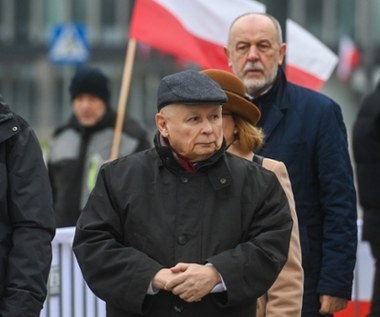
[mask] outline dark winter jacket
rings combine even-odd
[[[69,121],[66,125],[57,129],[54,135],[48,157],[48,169],[53,191],[53,196],[57,227],[61,227],[74,226],[77,220],[81,210],[86,202],[95,182],[98,171],[103,162],[109,160],[111,152],[116,118],[115,112],[108,108],[107,112],[103,119],[94,126],[87,128],[82,127],[74,116]],[[146,133],[136,121],[127,117],[121,137],[119,156],[122,156],[149,148],[150,146]]]
[[[51,241],[54,235],[54,216],[52,206],[51,190],[45,165],[37,138],[27,122],[17,115],[11,112],[0,96],[0,317],[39,317],[47,292],[46,285],[51,262]]]
[[[275,84],[268,93],[253,100],[261,108],[262,116],[257,126],[263,127],[266,136],[264,146],[258,154],[284,162],[288,170],[294,195],[299,223],[304,273],[304,289],[303,316],[314,316],[319,309],[319,294],[325,294],[347,299],[351,299],[353,272],[356,260],[357,236],[357,225],[356,194],[353,182],[352,168],[348,152],[347,135],[340,108],[333,100],[317,92],[287,82],[283,72],[280,69]]]
[[[353,151],[356,164],[356,174],[357,178],[359,199],[360,203],[363,208],[363,239],[371,241],[380,244],[380,236],[378,231],[380,227],[380,132],[380,82],[376,90],[365,98],[359,111],[354,125],[353,134]]]
[[[265,292],[274,281],[285,262],[288,250],[292,222],[286,197],[275,175],[253,163],[227,153],[222,149],[205,162],[198,164],[196,173],[185,172],[168,147],[160,145],[156,137],[156,148],[127,156],[109,163],[102,167],[95,187],[78,221],[74,241],[73,248],[87,283],[99,297],[106,301],[108,317],[135,317],[139,316],[158,317],[174,315],[206,317],[251,317],[255,315],[256,298]],[[221,274],[227,288],[227,292],[208,294],[200,302],[188,303],[169,292],[161,291],[156,295],[147,295],[148,286],[159,269],[172,267],[179,262],[202,263],[211,262]]]

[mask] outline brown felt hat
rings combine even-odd
[[[228,102],[223,106],[223,110],[224,109],[241,116],[253,125],[256,125],[261,115],[260,111],[257,106],[247,99],[246,94],[246,90],[242,81],[236,76],[229,72],[221,70],[215,69],[208,69],[200,71],[200,72],[208,76],[213,80],[220,85],[225,92],[228,98]]]

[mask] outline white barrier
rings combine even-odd
[[[71,246],[74,233],[74,227],[67,228],[58,228],[53,243],[53,257],[48,286],[48,295],[40,316],[43,317],[105,317],[106,315],[104,302],[96,297],[88,287],[84,281],[79,267],[73,254]],[[353,302],[369,301],[371,297],[372,287],[372,282],[374,271],[374,263],[367,243],[360,241],[358,245],[357,258],[357,262],[355,270],[353,297]],[[359,220],[358,226],[359,238],[361,235],[361,223]],[[355,313],[355,317],[359,317],[359,313]]]
[[[53,241],[53,256],[48,285],[48,295],[41,313],[41,317],[106,317],[105,303],[96,297],[88,287],[84,281],[82,275],[71,248],[74,231],[74,227],[62,228],[57,229],[55,237]]]

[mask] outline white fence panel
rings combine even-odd
[[[48,285],[48,295],[41,313],[40,317],[106,317],[105,307],[105,303],[94,295],[85,282],[72,250],[72,241],[75,229],[72,226],[67,228],[61,228],[57,229],[55,237],[53,241],[53,256]]]

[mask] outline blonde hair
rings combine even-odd
[[[238,115],[234,114],[235,123],[238,129],[238,133],[237,138],[242,151],[247,152],[251,151],[255,152],[261,148],[264,142],[264,134],[261,128],[256,127],[251,124],[246,120]]]

